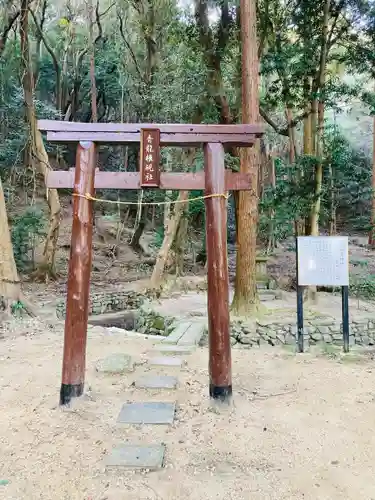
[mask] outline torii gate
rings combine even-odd
[[[95,189],[137,189],[150,187],[171,190],[205,190],[208,288],[209,372],[209,393],[212,398],[229,402],[232,393],[231,358],[229,309],[229,284],[227,258],[227,212],[225,192],[233,190],[252,190],[250,175],[225,170],[224,159],[224,145],[250,148],[263,133],[263,128],[259,125],[134,124],[94,123],[84,123],[42,120],[38,122],[38,129],[47,133],[47,140],[55,143],[78,142],[75,169],[68,171],[53,171],[48,175],[47,188],[72,188],[74,196],[73,205],[73,217],[68,282],[60,405],[68,404],[72,398],[82,395],[84,387],[90,277],[92,256],[93,202],[90,197],[94,196]],[[140,172],[102,172],[97,170],[97,147],[99,143],[132,144],[141,144]],[[204,147],[204,172],[194,173],[164,173],[159,171],[160,146]]]

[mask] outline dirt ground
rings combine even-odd
[[[233,372],[234,404],[229,410],[210,407],[208,395],[208,351],[202,346],[189,358],[187,368],[163,370],[167,374],[177,374],[180,382],[177,391],[147,392],[130,386],[146,369],[143,362],[152,346],[152,340],[125,337],[121,334],[108,334],[102,329],[90,330],[87,353],[86,394],[67,410],[58,407],[63,339],[63,325],[54,318],[55,302],[65,296],[72,216],[67,212],[64,216],[59,241],[58,260],[59,282],[46,285],[24,282],[25,294],[42,309],[43,320],[15,321],[3,332],[0,324],[0,498],[6,500],[266,500],[375,500],[373,473],[375,454],[374,420],[375,406],[373,355],[339,357],[320,352],[297,355],[280,347],[248,350],[233,349]],[[108,250],[115,240],[110,235],[105,245],[95,236],[91,292],[104,292],[114,284],[128,288],[143,287],[140,278],[147,278],[152,268],[147,259],[132,252],[127,245],[122,245],[117,257],[108,257]],[[161,471],[143,473],[105,472],[103,459],[113,447],[122,444],[166,444],[165,466]],[[120,426],[115,422],[124,402],[177,400],[176,420],[173,426]],[[111,353],[130,353],[139,363],[134,373],[123,376],[105,376],[94,371],[96,362]],[[295,256],[292,248],[287,244],[278,249],[270,260],[270,274],[288,287],[295,277]],[[350,238],[351,274],[375,275],[375,252],[366,248],[360,238]],[[172,298],[163,302],[159,308],[182,314],[205,312],[206,306],[202,296],[193,293],[194,299]],[[295,295],[286,291],[283,300],[266,304],[274,318],[281,314],[295,318]],[[322,294],[318,312],[326,315],[340,315],[340,298]],[[351,315],[360,317],[374,311],[373,306],[351,298]],[[152,233],[146,233],[143,243],[154,253]],[[201,276],[205,270],[190,263],[187,270]],[[233,279],[235,256],[233,250],[229,256],[230,273]],[[114,232],[114,223],[108,219],[108,227]]]
[[[374,414],[375,408],[374,367],[369,357],[334,358],[315,353],[296,355],[289,351],[276,348],[245,350],[233,349],[234,406],[230,409],[218,410],[210,406],[207,394],[207,349],[199,348],[188,360],[187,369],[177,371],[180,384],[175,392],[147,392],[131,387],[134,378],[146,370],[142,363],[152,345],[152,340],[125,337],[122,333],[108,334],[102,329],[91,330],[88,343],[86,395],[75,402],[71,409],[63,410],[58,407],[63,334],[62,325],[34,320],[15,324],[0,343],[0,451],[0,497],[5,500],[41,499],[50,500],[228,500],[328,500],[375,499],[373,468],[375,460]],[[125,443],[166,443],[165,468],[160,471],[144,473],[105,472],[102,461],[112,447]],[[174,426],[119,426],[116,421],[123,402],[142,401],[178,401]],[[105,376],[95,371],[96,361],[114,352],[130,353],[139,364],[134,373],[123,376]]]

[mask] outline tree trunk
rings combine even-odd
[[[330,162],[328,169],[329,178],[330,194],[330,216],[329,231],[329,235],[332,236],[336,234],[336,201],[335,190],[334,175],[332,167],[332,163]]]
[[[256,282],[256,249],[258,214],[258,195],[256,191],[258,184],[259,154],[259,144],[255,144],[252,149],[243,148],[240,154],[240,172],[251,174],[253,191],[239,193],[238,208],[238,229],[236,275],[235,280],[235,292],[232,307],[233,312],[238,315],[249,315],[258,309],[259,305]],[[257,123],[259,119],[259,66],[257,50],[256,4],[254,0],[241,0],[240,7],[242,50],[242,123]]]
[[[46,192],[46,198],[49,209],[49,226],[43,253],[43,260],[36,273],[39,279],[48,280],[49,277],[56,278],[57,274],[56,275],[55,261],[60,224],[61,207],[57,189],[48,189]],[[33,124],[35,135],[35,156],[36,156],[40,171],[43,176],[46,185],[48,174],[52,170],[49,164],[48,154],[45,149],[42,136],[37,129],[37,122],[35,118]]]
[[[150,217],[151,215],[151,226],[152,230],[155,230],[156,224],[156,205],[152,205],[150,212],[151,212]]]
[[[93,37],[93,27],[94,23],[93,18],[93,1],[89,0],[87,6],[87,11],[89,26],[89,42],[90,64],[90,80],[91,90],[91,106],[92,122],[95,123],[98,121],[97,104],[97,90],[95,72],[95,45]]]
[[[187,233],[188,227],[187,208],[186,203],[181,217],[176,236],[175,241],[175,255],[176,263],[175,267],[176,271],[176,276],[180,276],[183,274],[184,262],[184,251],[185,251],[188,232]]]
[[[304,79],[304,90],[305,112],[305,117],[303,123],[303,156],[312,156],[312,140],[311,117],[311,102],[310,98],[311,94],[311,79],[307,75]],[[305,235],[309,235],[310,233],[309,229],[310,225],[310,218],[307,216],[305,216],[304,227]],[[309,175],[309,172],[306,173]]]
[[[170,201],[172,198],[173,191],[171,190],[167,190],[165,191],[164,200],[165,204],[164,205],[164,213],[163,220],[164,230],[164,234],[166,233],[168,226],[168,225],[170,218],[171,209],[171,205]],[[170,151],[167,151],[166,158],[165,168],[165,172],[171,172],[172,170],[172,160],[171,158]]]
[[[308,230],[310,236],[319,236],[319,221],[321,202],[321,195],[323,175],[323,167],[321,159],[319,159],[318,155],[320,151],[320,142],[322,138],[320,136],[320,131],[323,127],[319,120],[324,119],[324,115],[321,111],[319,105],[319,111],[318,124],[316,121],[316,111],[317,101],[313,100],[311,107],[311,119],[312,123],[311,127],[312,131],[312,143],[317,160],[314,175],[314,197],[311,208]],[[316,304],[317,302],[317,290],[316,286],[311,286],[307,288],[307,297],[305,294],[306,301]]]
[[[91,106],[91,119],[92,123],[98,123],[98,100],[95,70],[95,44],[93,36],[93,30],[94,26],[93,13],[94,12],[93,5],[93,0],[88,0],[87,5],[87,14],[89,26],[88,34],[89,56],[89,68],[90,84]],[[97,222],[96,219],[96,212],[94,207],[93,218],[93,227],[96,227]]]
[[[138,204],[136,217],[135,222],[134,229],[129,245],[137,252],[142,252],[142,248],[140,244],[140,239],[143,233],[145,226],[145,221],[146,213],[145,206],[141,203],[143,203],[144,192],[145,191],[141,190],[138,195]]]
[[[276,247],[275,228],[275,220],[274,222],[275,214],[275,209],[271,207],[269,217],[269,232],[267,248],[267,253],[271,253]],[[276,186],[275,158],[272,155],[270,158],[271,165],[270,180],[271,185],[274,191]]]
[[[375,246],[375,116],[374,114],[373,121],[373,142],[372,165],[372,198],[371,221],[371,227],[369,235],[369,245],[373,247]]]
[[[10,315],[14,306],[20,306],[31,316],[37,316],[32,306],[23,295],[17,269],[15,262],[8,221],[5,201],[1,178],[0,179],[0,312],[5,311],[6,316]]]
[[[320,90],[320,95],[319,102],[315,97],[312,103],[312,120],[314,140],[314,153],[317,159],[315,174],[315,185],[314,200],[311,213],[310,234],[317,237],[319,233],[319,221],[321,201],[321,197],[323,173],[323,149],[324,127],[324,90],[326,75],[327,54],[328,50],[327,44],[328,30],[329,16],[331,0],[326,0],[324,7],[321,47],[319,68],[315,86],[314,93]]]
[[[314,198],[311,211],[310,222],[310,236],[319,236],[319,221],[321,206],[321,200],[323,176],[323,163],[324,117],[324,89],[326,77],[326,67],[328,47],[327,48],[328,27],[330,7],[331,0],[326,0],[324,7],[323,24],[321,46],[320,61],[316,85],[315,83],[314,93],[320,90],[320,95],[319,102],[315,97],[312,103],[312,127],[314,140],[313,145],[316,158],[315,177]],[[309,300],[316,302],[317,298],[317,292],[316,287],[310,287],[309,292]]]
[[[6,207],[2,183],[0,177],[0,312],[3,307],[9,314],[11,311],[11,306],[21,300],[21,287],[15,262],[9,227],[8,223]]]
[[[29,141],[32,158],[32,163],[37,166],[46,183],[47,177],[51,169],[41,134],[38,129],[33,96],[33,90],[34,86],[32,68],[31,70],[28,34],[28,0],[22,0],[20,18],[21,58],[21,63],[23,71],[22,78],[22,84],[24,93],[25,109],[30,132]],[[55,266],[55,258],[60,221],[60,214],[61,210],[58,193],[56,189],[50,189],[46,191],[46,197],[49,208],[49,227],[44,249],[43,260],[38,269],[36,275],[37,278],[46,280],[50,277],[56,277]]]
[[[311,129],[311,154],[314,155],[316,154],[317,142],[318,120],[317,118],[318,112],[318,100],[314,98],[311,102],[310,107],[311,115],[310,113]]]
[[[319,101],[319,105],[317,100],[313,100],[311,109],[312,109],[311,118],[312,116],[312,132],[314,153],[316,157],[316,163],[314,175],[314,198],[312,204],[310,216],[310,222],[309,224],[311,236],[319,236],[319,221],[321,202],[321,196],[323,173],[323,168],[321,155],[322,153],[322,138],[324,123],[324,111]],[[318,118],[316,119],[317,111],[318,113]]]
[[[288,125],[288,131],[289,145],[288,149],[289,155],[289,160],[290,166],[294,164],[296,160],[297,149],[296,144],[295,129],[292,125],[293,119],[293,112],[291,108],[287,107],[285,112]],[[305,230],[304,218],[298,217],[294,219],[295,234],[296,236],[303,235]],[[289,177],[291,183],[292,181],[296,187],[303,182],[303,170],[298,170],[294,179],[291,174]]]
[[[39,22],[35,13],[31,8],[29,11],[33,18],[37,32],[37,41],[38,45],[37,52],[37,56],[39,59],[40,43],[42,40],[47,51],[50,55],[52,59],[53,64],[55,71],[56,84],[55,88],[56,98],[56,109],[61,113],[63,108],[62,101],[62,74],[60,64],[56,55],[51,46],[48,42],[46,37],[43,31],[45,21],[47,5],[47,1],[43,1],[42,10],[41,21]],[[39,64],[40,62],[38,58],[38,66],[33,76],[35,83],[36,78],[39,73]]]
[[[288,108],[286,108],[286,117],[288,125],[289,148],[289,161],[291,165],[295,163],[296,157],[296,146],[295,127],[292,126],[293,118],[293,113],[292,109]]]
[[[303,149],[304,155],[312,155],[312,141],[311,118],[311,101],[310,103],[311,85],[309,77],[305,77],[304,88],[305,110],[305,114],[303,132]]]
[[[175,204],[175,208],[173,216],[169,220],[167,230],[164,236],[163,243],[159,251],[153,271],[151,278],[151,288],[156,289],[160,287],[162,283],[163,275],[169,252],[175,239],[180,221],[185,208],[184,203],[188,200],[189,192],[187,191],[180,191],[178,199],[180,202]]]
[[[258,175],[258,189],[257,189],[259,200],[263,200],[265,188],[265,184],[266,174],[268,168],[269,156],[266,144],[263,138],[259,140],[260,160],[259,158],[260,165],[260,169]]]

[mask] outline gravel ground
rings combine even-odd
[[[0,467],[0,497],[5,500],[41,499],[56,500],[206,500],[210,499],[235,500],[295,500],[375,499],[373,467],[375,459],[374,417],[375,399],[373,366],[366,357],[331,359],[325,355],[307,354],[299,355],[277,348],[246,350],[233,349],[233,382],[235,394],[233,407],[219,410],[210,405],[207,396],[207,349],[199,348],[188,360],[187,370],[169,369],[164,373],[178,373],[180,384],[178,390],[161,393],[140,390],[131,386],[135,377],[147,371],[143,363],[152,344],[151,340],[125,337],[119,333],[110,335],[100,328],[90,331],[88,345],[86,395],[75,402],[71,409],[63,410],[57,406],[62,356],[62,327],[35,321],[15,324],[0,343],[0,423],[1,456]],[[133,443],[166,443],[165,469],[155,472],[105,472],[102,460],[112,447],[124,442]],[[122,427],[115,422],[124,401],[150,401],[177,401],[176,421],[169,429],[162,426]],[[134,373],[120,376],[106,376],[95,372],[95,365],[98,360],[114,352],[130,353],[138,364]]]

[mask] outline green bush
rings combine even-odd
[[[20,271],[27,271],[35,268],[35,249],[37,245],[45,236],[45,223],[42,211],[39,210],[34,207],[30,207],[21,215],[15,218],[12,225],[12,229],[11,233],[14,255],[17,267]]]
[[[370,274],[364,277],[356,278],[351,278],[350,289],[350,294],[359,298],[366,299],[375,300],[375,275]]]

